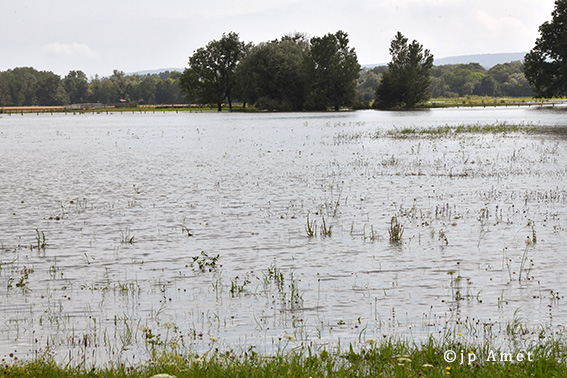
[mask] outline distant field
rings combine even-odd
[[[537,106],[561,104],[567,104],[567,99],[563,98],[555,99],[541,99],[533,97],[493,97],[467,96],[469,97],[445,98],[432,98],[427,102],[420,105],[420,107],[459,107],[463,106],[467,107],[476,106]]]

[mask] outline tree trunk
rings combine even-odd
[[[218,104],[218,112],[221,112],[222,110],[222,103],[220,102],[216,103]]]

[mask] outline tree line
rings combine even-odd
[[[309,38],[299,33],[284,36],[279,39],[254,45],[244,43],[235,32],[224,34],[220,40],[214,40],[196,51],[189,59],[189,67],[185,69],[180,79],[180,84],[187,94],[189,101],[204,104],[216,104],[219,111],[226,101],[231,109],[233,100],[237,99],[244,104],[253,104],[259,109],[286,111],[313,110],[323,110],[331,107],[338,111],[343,106],[351,106],[355,98],[356,81],[361,69],[354,48],[350,47],[347,33],[340,31],[320,37]]]
[[[176,104],[185,102],[185,97],[179,85],[180,72],[164,72],[159,74],[137,75],[128,75],[116,69],[110,77],[101,78],[97,76],[89,80],[83,71],[70,71],[64,78],[49,71],[39,71],[30,67],[21,67],[10,70],[0,72],[0,106],[51,106],[90,103],[115,104],[124,99],[125,103],[147,104]]]
[[[485,68],[478,63],[457,64],[433,66],[431,72],[431,81],[429,89],[431,96],[435,98],[448,98],[472,96],[509,97],[535,96],[535,94],[524,73],[524,64],[518,60],[514,62],[499,64],[489,69]],[[384,73],[388,71],[388,66],[379,66],[363,69],[357,84],[357,107],[369,107],[376,95],[376,89],[381,80]]]

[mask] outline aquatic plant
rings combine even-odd
[[[403,234],[404,232],[404,226],[399,222],[397,217],[396,216],[392,216],[390,223],[390,224],[388,231],[390,243],[397,244],[401,243]]]
[[[309,214],[308,212],[307,217],[305,229],[308,237],[311,238],[315,237],[316,235],[316,222],[314,221],[310,222],[309,218]]]
[[[327,228],[327,224],[325,220],[324,216],[322,216],[322,220],[320,236],[321,235],[325,237],[330,237],[332,234],[332,225],[329,225]]]
[[[197,264],[198,268],[201,272],[209,271],[209,273],[218,268],[217,262],[220,256],[218,253],[216,256],[209,256],[206,252],[202,251],[199,256],[194,256],[191,265]]]
[[[239,276],[236,276],[232,281],[231,279],[231,284],[230,293],[232,297],[234,297],[244,292],[246,286],[251,283],[250,280],[249,280],[245,278],[240,284],[239,280]]]
[[[37,227],[35,230],[37,235],[36,236],[36,245],[30,245],[30,249],[33,250],[34,246],[36,249],[41,250],[45,251],[45,250],[48,245],[46,241],[45,233],[42,230],[41,233]]]
[[[134,242],[134,237],[130,232],[130,228],[128,227],[127,226],[125,230],[120,230],[121,235],[120,242],[123,244],[133,244]]]

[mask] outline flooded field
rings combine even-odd
[[[156,349],[176,351],[242,350],[268,354],[303,346],[329,349],[389,338],[422,341],[430,336],[471,342],[520,345],[552,339],[565,331],[567,278],[565,242],[567,238],[567,108],[445,109],[414,112],[382,112],[250,114],[205,113],[2,115],[0,126],[0,357],[27,359],[47,352],[70,363],[136,362],[149,358]],[[464,125],[482,126],[462,133],[451,127]]]

